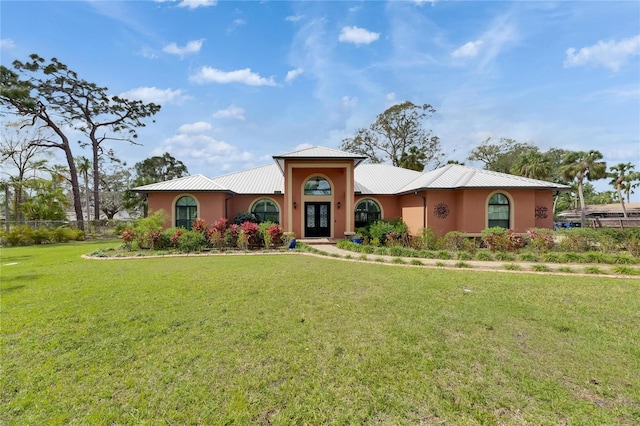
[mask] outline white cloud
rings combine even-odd
[[[451,56],[455,58],[459,58],[474,57],[478,55],[480,47],[483,43],[482,39],[475,41],[471,41],[466,43],[451,53]]]
[[[174,41],[164,47],[163,50],[166,53],[177,55],[182,57],[188,54],[193,54],[198,53],[201,49],[204,39],[190,41],[183,47],[179,47]]]
[[[223,141],[220,141],[206,135],[182,134],[178,134],[164,140],[161,144],[152,151],[152,155],[161,155],[165,152],[169,152],[173,156],[180,159],[183,163],[188,164],[190,168],[193,166],[212,166],[219,167],[224,170],[230,170],[236,168],[239,163],[246,163],[254,160],[255,156],[248,152],[244,152],[240,151],[235,147]]]
[[[262,77],[258,74],[252,72],[250,68],[249,68],[227,72],[210,67],[204,66],[196,74],[191,76],[190,80],[200,84],[211,83],[229,84],[230,83],[239,83],[254,86],[275,86],[276,84],[272,78],[266,78]]]
[[[230,118],[239,120],[244,121],[245,119],[244,112],[246,111],[242,108],[231,104],[228,108],[220,110],[214,113],[212,117],[219,118]]]
[[[2,38],[4,39],[0,39],[0,49],[10,49],[15,47],[15,44],[13,40],[8,38]]]
[[[351,109],[356,107],[358,102],[358,98],[356,97],[343,96],[342,99],[342,104],[343,108],[347,109]]]
[[[179,4],[179,7],[186,7],[190,9],[195,9],[199,7],[207,7],[214,6],[217,4],[217,0],[181,0]]]
[[[157,104],[161,104],[175,102],[179,102],[187,99],[187,96],[183,95],[181,90],[174,90],[168,89],[162,90],[155,87],[139,87],[119,94],[118,96],[122,98],[134,100],[140,100],[144,102],[152,102]]]
[[[211,130],[212,126],[208,123],[203,121],[199,121],[199,122],[184,124],[179,127],[178,132],[182,134],[189,133],[202,133]]]
[[[246,23],[244,20],[240,19],[235,19],[232,23],[227,29],[226,32],[228,33],[232,33],[236,28],[246,25]]]
[[[353,43],[357,45],[364,44],[369,44],[379,39],[380,34],[378,33],[371,32],[365,29],[353,26],[351,27],[342,27],[339,37],[339,41],[344,42],[348,42]]]
[[[640,55],[640,35],[634,37],[622,40],[618,42],[614,41],[604,41],[600,40],[597,44],[582,48],[578,51],[574,48],[567,49],[564,63],[564,67],[582,66],[587,65],[602,66],[616,73],[628,60],[632,56]]]
[[[435,5],[435,4],[437,0],[414,0],[414,4],[415,3],[420,6],[421,6],[427,3],[431,4],[432,6]]]
[[[291,82],[304,72],[305,71],[301,68],[297,68],[288,72],[285,78],[285,82]]]
[[[304,18],[306,16],[302,15],[290,15],[285,18],[285,21],[292,22],[296,22]]]

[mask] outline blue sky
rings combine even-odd
[[[273,155],[312,145],[338,148],[344,138],[353,136],[358,128],[369,126],[377,115],[396,102],[430,103],[438,111],[425,125],[440,137],[447,158],[480,167],[466,160],[470,151],[488,137],[504,137],[534,143],[543,150],[554,147],[576,150],[599,149],[609,165],[630,161],[640,168],[640,2],[593,1],[559,2],[356,1],[350,2],[220,1],[198,0],[190,1],[1,1],[1,63],[8,66],[14,59],[26,60],[31,52],[47,58],[56,57],[87,80],[109,88],[110,93],[162,104],[156,122],[139,131],[141,146],[111,145],[130,164],[167,151],[186,164],[190,172],[213,176],[270,163]]]

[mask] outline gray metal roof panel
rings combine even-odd
[[[359,165],[354,171],[355,190],[365,194],[396,194],[404,187],[422,175],[422,173],[415,171],[392,166],[387,164],[376,164],[367,163]]]
[[[329,148],[317,146],[314,146],[296,151],[273,156],[274,159],[283,158],[330,158],[353,159],[363,159],[367,158],[361,155]]]
[[[408,184],[397,192],[402,193],[423,189],[450,189],[473,188],[498,188],[551,189],[565,190],[570,188],[568,186],[551,182],[474,168],[466,166],[454,164],[450,164],[443,167],[424,173],[416,180]]]
[[[212,178],[218,185],[226,187],[238,194],[272,194],[277,191],[284,192],[284,178],[282,172],[276,163],[259,167]]]
[[[228,191],[228,189],[216,183],[211,179],[201,174],[197,174],[160,182],[146,185],[134,188],[131,190],[138,192],[187,191]]]

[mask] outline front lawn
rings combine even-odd
[[[640,414],[640,279],[502,273],[462,269],[458,271],[349,262],[303,255],[217,256],[103,260],[83,260],[79,255],[115,245],[117,241],[1,249],[1,326],[0,423],[5,424],[421,424],[634,424]]]

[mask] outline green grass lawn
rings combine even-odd
[[[1,249],[1,333],[0,424],[87,424],[337,424],[637,424],[640,418],[640,279],[502,273],[470,270],[448,270],[359,263],[299,254],[287,255],[181,257],[120,260],[87,260],[79,257],[98,248],[118,246],[118,241]]]

